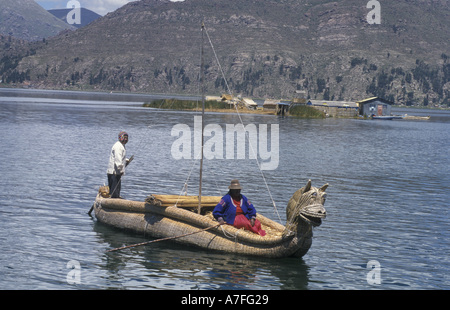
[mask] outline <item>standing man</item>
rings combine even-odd
[[[110,198],[120,198],[121,182],[121,178],[125,171],[125,167],[133,160],[133,156],[129,159],[126,158],[126,150],[125,145],[128,141],[128,134],[123,131],[119,133],[118,140],[112,147],[107,171],[109,190],[110,188]]]

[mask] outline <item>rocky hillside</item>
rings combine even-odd
[[[256,97],[291,98],[296,90],[305,90],[310,98],[337,100],[358,100],[375,95],[403,104],[449,104],[450,90],[450,2],[446,0],[414,0],[380,1],[381,24],[369,24],[366,17],[371,10],[366,7],[366,1],[356,0],[329,1],[325,0],[189,0],[182,2],[171,2],[167,0],[143,0],[130,3],[82,28],[47,40],[34,54],[23,58],[10,73],[0,72],[4,81],[11,83],[31,83],[34,87],[109,90],[166,93],[199,93],[198,81],[200,57],[201,21],[205,21],[206,28],[213,43],[232,93]],[[227,90],[210,47],[205,50],[207,94],[219,94]],[[7,79],[13,72],[26,72],[25,80]]]
[[[73,29],[75,28],[59,20],[39,5],[33,0],[0,0],[0,34],[7,36],[12,36],[19,39],[30,41],[38,41],[48,37],[53,36],[66,29]]]

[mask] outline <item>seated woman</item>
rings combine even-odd
[[[262,230],[260,221],[256,219],[256,211],[254,207],[245,196],[240,194],[241,189],[242,189],[238,180],[232,180],[229,187],[229,191],[216,206],[213,211],[213,216],[221,225],[226,223],[232,225],[237,228],[243,228],[253,232],[262,236],[266,236],[266,232]]]

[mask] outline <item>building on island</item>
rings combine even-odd
[[[391,107],[393,103],[387,100],[377,97],[372,97],[356,102],[358,106],[359,111],[359,115],[369,117],[374,115],[377,116],[391,116]]]

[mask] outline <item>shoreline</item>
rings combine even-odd
[[[160,99],[167,99],[172,98],[175,96],[181,99],[194,100],[201,97],[185,95],[147,94],[149,93],[134,93],[114,92],[92,91],[66,90],[41,89],[27,88],[20,88],[0,87],[0,96],[9,97],[26,97],[37,98],[60,99],[89,100],[94,100],[103,101],[107,100],[112,101],[146,102],[151,100]]]
[[[154,100],[163,99],[197,100],[201,100],[201,97],[196,95],[178,94],[169,94],[157,93],[153,94],[145,93],[115,92],[109,92],[100,90],[96,91],[84,90],[69,90],[47,89],[26,88],[6,87],[4,86],[0,86],[0,97],[21,97],[38,98],[61,99],[88,100],[94,100],[103,101],[107,100],[111,101],[146,102]],[[414,106],[392,105],[392,108],[429,110],[440,111],[438,110],[449,111],[450,107],[436,107]],[[251,111],[248,113],[252,114],[267,114],[274,113],[274,111],[265,111],[265,113],[261,111],[255,110],[259,112]],[[223,111],[211,111],[214,112],[222,112],[226,113],[228,109],[224,109]]]

